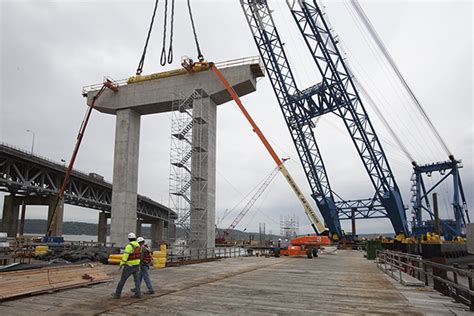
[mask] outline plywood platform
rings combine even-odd
[[[355,251],[340,251],[335,255],[324,255],[316,259],[296,258],[269,258],[255,257],[226,259],[218,261],[151,271],[152,278],[157,294],[144,296],[140,301],[131,297],[132,280],[128,281],[122,299],[116,300],[111,297],[119,275],[114,276],[116,282],[20,299],[0,304],[1,315],[23,315],[34,310],[36,315],[91,315],[95,314],[120,315],[208,315],[213,314],[236,315],[356,315],[367,314],[404,315],[469,315],[468,308],[451,300],[428,288],[406,287],[399,284],[379,270],[374,263],[363,258],[363,253]],[[117,267],[109,267],[109,271],[114,271]]]

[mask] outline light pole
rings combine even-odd
[[[33,138],[32,139],[31,154],[33,155],[34,146],[35,140],[35,132],[31,130],[30,131],[29,129],[25,131],[28,132],[32,133]]]

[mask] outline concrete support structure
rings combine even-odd
[[[48,203],[48,228],[50,226],[51,236],[62,236],[63,226],[64,205],[64,201],[62,198],[57,205],[57,196],[50,196]],[[54,210],[56,206],[56,212]]]
[[[116,243],[118,247],[126,245],[128,233],[136,231],[136,220],[138,173],[139,141],[140,131],[140,114],[131,109],[117,110],[116,117],[115,150],[114,157],[113,185],[112,198],[112,210],[110,236],[110,241]]]
[[[16,237],[18,229],[19,208],[19,204],[15,202],[15,195],[9,195],[4,197],[3,211],[2,222],[2,231],[7,233],[7,237]]]
[[[216,162],[216,124],[217,108],[215,103],[209,97],[205,97],[200,100],[194,100],[193,105],[193,114],[195,121],[203,120],[203,124],[194,124],[192,133],[193,139],[193,144],[200,144],[200,148],[193,147],[195,150],[192,157],[191,173],[193,176],[193,182],[191,188],[191,211],[190,222],[191,226],[190,245],[191,248],[214,248],[215,244],[215,184]]]
[[[54,221],[52,223],[52,216],[54,208],[56,205],[57,196],[48,196],[44,197],[40,196],[20,196],[10,195],[4,197],[3,217],[1,230],[7,232],[9,237],[15,237],[18,233],[19,213],[20,205],[24,204],[24,206],[29,205],[48,205],[48,227],[51,223],[52,236],[62,236],[64,207],[64,201],[60,201],[54,217]]]
[[[19,236],[23,236],[24,234],[25,223],[26,211],[26,203],[23,199],[21,207],[21,209],[20,223],[19,228]]]
[[[158,220],[151,223],[151,227],[150,231],[151,236],[150,236],[152,241],[150,246],[154,249],[158,249],[159,250],[160,245],[164,240],[164,221],[162,220]]]
[[[357,209],[358,208],[352,208],[351,211],[351,215],[352,237],[356,238],[355,237],[357,233],[356,232],[356,220],[355,216]]]
[[[107,219],[110,218],[110,213],[107,213],[103,211],[99,213],[98,232],[98,242],[101,243],[106,243],[107,239]]]
[[[142,236],[142,220],[138,218],[136,221],[136,228],[135,232],[137,237]]]
[[[191,75],[165,76],[160,79],[139,82],[120,86],[118,92],[106,90],[94,105],[97,111],[117,115],[112,202],[112,216],[110,241],[122,247],[127,242],[126,235],[136,229],[136,217],[138,160],[139,142],[140,115],[160,113],[171,111],[173,102],[178,91],[182,95],[190,95],[197,89],[201,89],[207,93],[203,105],[210,113],[207,130],[201,130],[208,144],[207,153],[196,153],[193,159],[201,159],[201,164],[206,180],[199,180],[193,185],[192,192],[205,191],[206,198],[199,201],[191,216],[191,230],[195,232],[193,247],[214,247],[215,203],[215,168],[216,106],[232,100],[230,96],[221,82],[212,70],[195,72]],[[248,94],[256,90],[256,78],[263,76],[263,72],[257,60],[251,60],[238,65],[222,69],[223,74],[239,96]],[[163,239],[163,221],[159,221],[152,224],[152,239],[156,247]],[[98,91],[89,91],[87,96],[89,104]]]

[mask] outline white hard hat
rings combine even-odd
[[[128,239],[136,239],[136,237],[135,233],[132,232],[128,234]]]
[[[139,242],[143,242],[146,240],[142,237],[138,237],[137,240],[137,242],[141,243]]]

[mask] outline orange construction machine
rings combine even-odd
[[[289,256],[305,256],[309,258],[316,257],[318,256],[318,252],[321,246],[326,246],[330,245],[330,238],[327,236],[318,236],[312,235],[310,236],[305,236],[297,237],[291,240],[289,246],[285,248],[282,248],[275,252],[275,256],[282,256],[280,255]]]

